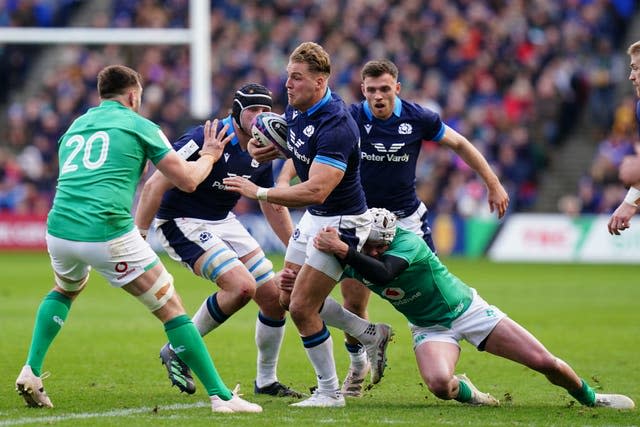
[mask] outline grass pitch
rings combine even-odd
[[[371,319],[392,323],[397,334],[389,349],[389,365],[384,379],[360,399],[348,399],[346,409],[290,409],[291,400],[252,395],[256,353],[253,337],[257,306],[251,303],[205,339],[216,365],[229,388],[240,382],[246,398],[264,406],[263,414],[213,415],[201,384],[195,395],[187,396],[170,387],[157,353],[166,339],[160,323],[142,305],[123,292],[111,288],[95,273],[85,291],[74,303],[67,322],[48,354],[43,370],[52,372],[44,384],[56,408],[49,410],[27,409],[14,390],[14,382],[27,354],[35,310],[52,285],[47,254],[1,254],[0,259],[0,343],[0,425],[53,425],[212,426],[350,425],[503,426],[640,426],[640,412],[581,407],[561,389],[548,384],[543,376],[511,362],[477,351],[465,342],[457,372],[466,372],[478,387],[502,400],[499,408],[471,407],[434,398],[419,378],[405,319],[385,302],[373,295],[369,308]],[[640,318],[637,307],[640,296],[638,266],[586,265],[501,264],[480,260],[447,259],[448,268],[472,286],[489,302],[496,305],[538,337],[554,354],[570,363],[582,377],[602,392],[626,393],[640,404],[640,376],[637,356],[640,349]],[[279,364],[279,380],[304,392],[316,381],[293,324],[289,319]],[[191,315],[215,286],[194,276],[175,262],[164,260]],[[332,330],[339,377],[344,378],[348,362],[340,331]],[[274,257],[275,264],[280,266],[281,258]]]

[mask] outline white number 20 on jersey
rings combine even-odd
[[[78,170],[80,159],[75,159],[82,151],[82,163],[86,169],[92,170],[98,168],[103,165],[107,158],[109,145],[109,136],[105,131],[100,131],[93,134],[86,140],[80,135],[75,135],[65,142],[65,147],[71,147],[75,146],[67,159],[64,163],[60,175]],[[97,160],[91,160],[91,154],[92,148],[95,141],[101,144],[100,154]]]

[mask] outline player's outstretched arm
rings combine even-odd
[[[218,121],[216,118],[213,122],[207,121],[204,126],[204,143],[200,153],[200,158],[196,161],[188,162],[183,159],[174,151],[170,152],[155,165],[173,184],[181,190],[187,192],[193,192],[196,188],[209,174],[214,164],[221,156],[225,146],[234,137],[233,133],[226,135],[228,129],[228,125],[223,126],[218,132]]]
[[[620,231],[630,228],[630,222],[631,218],[637,211],[638,205],[640,202],[640,183],[636,183],[635,185],[630,187],[624,200],[618,207],[611,216],[608,223],[608,230],[611,235],[620,235]]]
[[[447,126],[443,137],[439,143],[448,147],[458,154],[483,180],[488,190],[488,199],[489,207],[491,212],[497,211],[498,218],[502,218],[505,214],[509,204],[509,196],[496,175],[484,157],[479,151],[467,138]]]
[[[143,236],[146,237],[146,233],[150,227],[154,217],[161,204],[162,198],[165,192],[175,186],[160,172],[156,171],[152,175],[145,183],[141,192],[138,203],[135,215],[135,223]]]

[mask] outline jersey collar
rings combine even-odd
[[[402,104],[400,98],[396,96],[394,104],[393,114],[397,117],[400,117],[402,110]],[[369,121],[372,121],[374,117],[373,114],[370,109],[368,102],[365,100],[363,101],[362,102],[364,111]]]
[[[226,134],[228,135],[234,132],[234,127],[231,115],[228,116],[222,120],[223,126],[228,125],[229,126]],[[236,134],[230,142],[233,146],[239,144],[239,140]]]
[[[321,100],[320,100],[309,109],[305,112],[307,116],[310,116],[327,103],[328,103],[331,98],[331,92],[330,88],[327,88],[327,90],[325,94]]]

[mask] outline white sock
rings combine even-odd
[[[331,335],[325,341],[318,345],[310,348],[305,348],[309,359],[314,367],[318,381],[318,392],[322,394],[334,396],[339,389],[339,385],[333,353],[333,345]]]
[[[193,323],[196,327],[201,336],[204,336],[219,326],[221,324],[212,318],[207,307],[207,298],[205,300],[193,317],[192,320]]]
[[[281,326],[271,326],[263,323],[259,315],[256,321],[255,336],[255,340],[258,351],[256,385],[262,387],[269,385],[277,381],[277,368],[279,353],[283,339],[285,330],[283,320]]]
[[[352,313],[347,310],[331,297],[327,297],[319,314],[326,324],[339,329],[358,339],[367,329],[371,324],[370,322]]]
[[[348,352],[350,359],[350,365],[352,369],[356,371],[360,371],[364,369],[368,361],[366,352],[364,346],[361,346],[359,351],[356,353]]]

